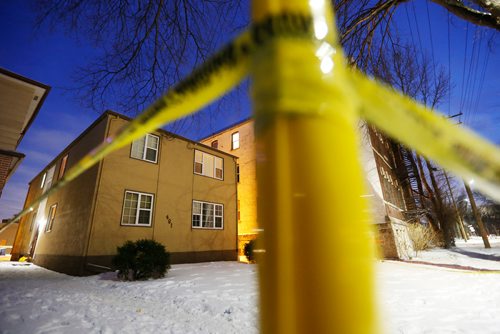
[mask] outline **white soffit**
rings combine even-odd
[[[40,107],[49,91],[50,87],[21,76],[2,69],[0,69],[0,149],[14,151],[19,143]]]

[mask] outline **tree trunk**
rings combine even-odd
[[[436,203],[436,213],[441,225],[443,233],[444,238],[445,248],[450,248],[455,246],[453,228],[449,219],[444,213],[443,203],[443,199],[441,193],[441,191],[438,185],[434,174],[433,167],[427,158],[425,160],[426,164],[429,174],[434,190],[435,197]]]
[[[428,194],[432,204],[435,209],[437,208],[436,200],[432,189],[429,185],[427,181],[420,155],[417,154],[416,156],[422,182]],[[426,215],[430,223],[436,231],[440,231],[441,229],[438,223],[438,222],[435,221],[433,216],[428,212],[426,212]]]
[[[469,199],[472,209],[474,215],[477,223],[479,227],[480,232],[485,248],[491,248],[487,235],[487,232],[483,224],[480,213],[478,211],[472,192],[470,188],[466,182],[464,182],[464,185],[469,198]]]

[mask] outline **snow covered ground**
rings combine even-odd
[[[488,271],[460,270],[439,266],[389,261],[381,262],[377,268],[380,301],[385,332],[396,333],[500,333],[500,239],[490,239],[493,248],[485,250],[479,237],[466,243],[457,241],[457,248],[451,250],[437,249],[419,253],[413,261],[446,265],[455,265],[480,269],[498,270]]]
[[[258,333],[258,322],[256,266],[233,262],[174,265],[165,279],[143,282],[120,282],[115,280],[113,272],[92,277],[78,278],[52,272],[34,265],[26,266],[11,262],[0,262],[0,333],[251,333]],[[377,262],[377,276],[380,311],[385,333],[500,333],[500,272],[471,271],[452,269],[440,266],[392,261]],[[492,239],[492,250],[484,250],[476,238],[467,244],[459,243],[455,250],[435,250],[420,253],[416,261],[458,265],[487,269],[500,269],[500,239]]]

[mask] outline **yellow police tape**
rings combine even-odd
[[[251,28],[221,50],[120,131],[114,138],[110,138],[71,168],[63,178],[15,217],[14,221],[22,217],[34,206],[100,161],[107,155],[169,122],[194,112],[235,86],[250,72],[255,78],[256,132],[258,151],[257,166],[259,174],[259,222],[263,224],[266,253],[260,274],[262,329],[265,333],[373,333],[378,331],[374,299],[372,256],[364,202],[361,171],[357,163],[355,121],[359,116],[372,123],[394,138],[434,160],[461,177],[475,180],[478,189],[500,201],[500,150],[467,130],[455,126],[425,107],[346,67],[334,28],[330,2],[325,0],[286,0],[260,1],[256,0],[253,9],[254,23]]]
[[[28,213],[43,200],[63,187],[68,183],[96,164],[109,154],[167,123],[188,115],[198,110],[239,84],[249,72],[249,62],[253,45],[249,31],[242,34],[210,58],[185,79],[181,81],[164,95],[147,108],[133,121],[123,128],[114,137],[109,138],[69,169],[62,178],[43,194],[31,203],[10,221],[15,222]]]
[[[353,70],[350,75],[346,75],[343,82],[335,82],[331,87],[333,91],[316,94],[327,103],[336,98],[349,99],[358,106],[360,116],[371,122],[397,140],[420,152],[462,178],[476,181],[476,188],[500,202],[500,149],[462,127],[458,127],[422,105],[393,91]],[[66,175],[10,221],[16,221],[29,212],[29,207],[33,207],[104,158],[105,156],[169,122],[176,120],[196,111],[221,96],[239,83],[249,72],[249,61],[251,55],[265,39],[271,39],[276,36],[265,33],[271,29],[274,20],[270,17],[259,25],[255,25],[234,40],[209,59],[185,79],[146,109],[132,122],[127,125],[121,132],[98,147],[67,171]],[[313,16],[297,15],[295,24],[281,25],[282,33],[276,37],[291,36],[307,38],[312,31]],[[310,87],[311,92],[316,92],[314,87]]]
[[[441,166],[468,181],[474,180],[475,188],[494,199],[500,201],[500,149],[466,128],[455,125],[441,115],[381,84],[369,79],[357,70],[352,70],[350,77],[352,86],[358,91],[360,116],[392,137],[409,147],[440,164]]]

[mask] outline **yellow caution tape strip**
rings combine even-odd
[[[357,70],[353,70],[350,77],[353,87],[359,95],[360,109],[360,116],[406,146],[433,160],[446,169],[461,177],[467,181],[474,180],[475,187],[496,200],[500,202],[500,152],[499,148],[480,137],[465,127],[459,127],[448,120],[441,115],[384,85],[369,79]]]
[[[112,138],[108,139],[68,170],[64,176],[48,190],[25,208],[10,221],[15,222],[28,213],[43,200],[63,187],[68,183],[96,164],[109,154],[167,123],[188,115],[198,110],[218,98],[241,82],[249,72],[249,62],[252,45],[250,32],[246,31],[227,45],[193,72],[190,76],[180,82],[145,110],[133,121],[128,124]]]
[[[198,110],[219,97],[240,83],[248,73],[251,53],[267,40],[278,37],[309,38],[312,31],[313,18],[302,15],[283,13],[265,19],[242,34],[209,59],[191,74],[140,114],[137,118],[122,129],[114,138],[110,138],[68,170],[64,177],[17,215],[11,221],[17,221],[39,203],[97,163],[109,154],[167,123],[183,117]],[[414,149],[465,179],[475,179],[476,188],[500,202],[500,150],[492,144],[468,131],[453,124],[427,108],[408,98],[397,93],[381,84],[368,79],[362,74],[353,70],[349,76],[351,82],[335,82],[335,85],[350,86],[353,102],[359,106],[361,117],[372,123],[397,140]],[[319,97],[327,102],[332,96],[326,95]],[[333,90],[345,92],[345,87]]]

